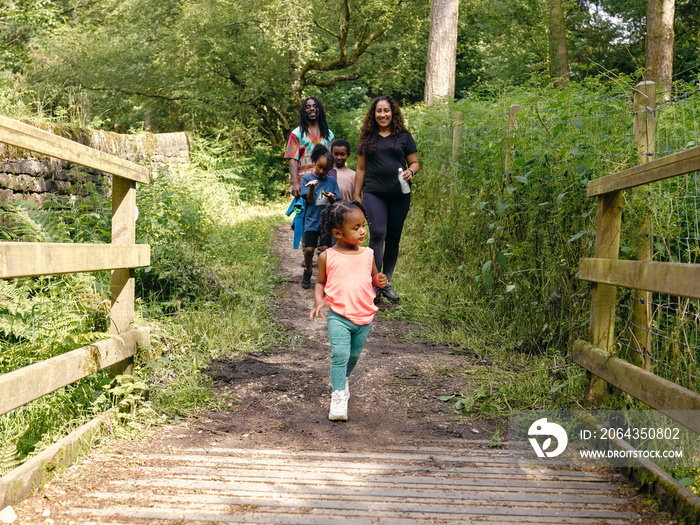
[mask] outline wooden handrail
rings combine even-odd
[[[149,340],[148,330],[141,328],[68,352],[0,376],[0,415],[4,414],[37,399],[135,355],[138,343],[148,344]]]
[[[700,171],[700,145],[644,164],[589,181],[587,188],[587,197],[593,197],[612,192],[635,187],[693,172]]]
[[[143,184],[149,184],[149,169],[73,141],[9,118],[0,116],[0,142],[91,168]]]
[[[658,410],[700,435],[700,419],[697,415],[700,411],[700,395],[673,382],[662,378],[614,356],[586,342],[578,340],[574,344],[574,362],[653,408]]]
[[[4,279],[81,272],[112,270],[112,304],[110,312],[110,331],[117,336],[4,375],[0,377],[0,415],[112,365],[114,373],[128,372],[131,358],[136,353],[137,342],[149,343],[148,333],[145,329],[133,330],[135,281],[134,268],[150,265],[150,245],[135,244],[135,182],[149,184],[149,169],[17,121],[0,116],[0,142],[98,170],[112,175],[112,244],[0,242],[0,278]]]
[[[583,280],[634,289],[645,290],[671,295],[700,299],[700,265],[687,263],[653,262],[605,259],[599,258],[586,258],[580,260],[579,273],[579,278]]]
[[[574,360],[589,372],[586,390],[586,401],[589,406],[600,405],[606,394],[605,381],[623,390],[660,411],[700,410],[700,394],[655,375],[641,367],[650,365],[650,321],[644,314],[634,318],[634,323],[640,327],[634,334],[640,367],[612,356],[616,348],[615,327],[618,286],[637,290],[636,303],[644,303],[640,311],[648,310],[651,292],[700,299],[700,265],[688,263],[652,262],[648,238],[652,235],[647,223],[639,233],[638,253],[644,260],[619,260],[623,190],[690,173],[700,170],[700,147],[695,147],[649,162],[643,162],[653,143],[653,119],[647,119],[647,108],[654,106],[655,88],[653,82],[645,82],[636,86],[650,102],[641,104],[636,100],[635,138],[640,148],[640,165],[589,182],[587,193],[589,197],[598,196],[598,213],[596,219],[595,257],[581,259],[579,265],[579,279],[593,282],[589,336],[590,342],[577,341],[574,345]],[[700,418],[682,416],[671,418],[700,433]]]
[[[88,272],[150,266],[150,246],[142,244],[130,245],[109,245],[97,244],[0,242],[0,278],[4,279],[83,272]]]

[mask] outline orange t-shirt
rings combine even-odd
[[[326,283],[324,289],[327,301],[333,311],[337,314],[347,318],[356,325],[367,325],[372,321],[375,313],[378,309],[374,304],[375,293],[372,284],[372,266],[374,258],[373,249],[367,248],[356,254],[345,254],[338,252],[335,248],[331,248],[326,251]]]

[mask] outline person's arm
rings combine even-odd
[[[366,164],[364,155],[358,155],[357,166],[355,177],[354,200],[362,202],[362,198],[361,195],[365,177],[365,172]]]
[[[315,305],[310,314],[310,319],[315,322],[316,318],[319,317],[324,318],[324,317],[321,311],[323,306],[327,306],[327,302],[325,301],[324,296],[326,277],[326,272],[325,268],[327,255],[325,251],[318,256],[318,264],[317,281],[315,287],[315,293],[314,297]]]
[[[418,172],[420,168],[418,161],[417,153],[412,153],[407,156],[407,165],[408,163],[407,169],[403,171],[403,176],[405,180],[410,181]]]
[[[386,275],[378,272],[375,261],[373,259],[372,264],[372,285],[379,288],[384,288],[387,286],[388,282]]]
[[[318,179],[314,179],[306,183],[304,187],[309,187],[309,190],[305,197],[306,202],[310,205],[313,205],[315,201],[315,187],[318,183]]]
[[[289,170],[291,178],[292,188],[291,192],[294,197],[298,197],[300,194],[300,185],[298,177],[298,170],[299,160],[291,158],[289,162]]]

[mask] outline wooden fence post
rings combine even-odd
[[[615,342],[615,316],[617,287],[613,285],[595,283],[592,290],[589,338],[592,345],[609,353],[613,353]],[[619,253],[622,207],[622,191],[615,191],[601,195],[598,199],[596,222],[595,257],[607,259],[619,259]],[[585,396],[585,402],[588,407],[600,406],[605,397],[607,389],[607,383],[587,370],[587,382]]]
[[[451,156],[451,162],[453,167],[453,171],[456,171],[456,167],[455,164],[458,158],[462,143],[463,129],[463,118],[464,116],[462,112],[455,112],[454,116],[453,133],[453,140]]]
[[[656,91],[655,82],[645,81],[636,85],[634,91],[634,138],[638,148],[638,163],[643,164],[652,160],[650,153],[654,153],[655,125]],[[632,363],[646,370],[651,371],[651,291],[635,290],[632,296],[632,304],[633,320],[631,343],[636,349],[631,358]],[[641,261],[652,261],[652,231],[650,214],[643,217],[638,239],[636,243],[637,259]],[[648,196],[650,192],[647,185],[631,190],[639,195]]]
[[[513,139],[514,133],[517,127],[517,116],[521,110],[521,106],[517,104],[513,104],[508,109],[507,116],[506,139],[506,146],[504,168],[505,172],[513,168],[514,150]]]
[[[136,182],[117,176],[113,176],[112,193],[112,244],[135,244]],[[133,328],[134,318],[135,284],[135,269],[113,269],[111,277],[111,292],[112,302],[110,314],[110,333],[119,334]],[[129,374],[133,371],[133,357],[120,363],[112,366],[111,370],[114,375]]]

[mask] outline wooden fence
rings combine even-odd
[[[641,240],[637,250],[638,260],[619,260],[623,192],[666,179],[700,171],[700,147],[695,147],[649,162],[653,146],[655,86],[650,82],[644,82],[635,87],[635,137],[639,146],[640,165],[590,181],[587,190],[588,197],[598,197],[594,258],[581,259],[579,269],[579,278],[593,283],[589,337],[590,342],[577,340],[574,345],[574,361],[588,371],[586,401],[591,406],[599,405],[607,391],[606,381],[700,434],[700,419],[697,414],[700,409],[700,394],[651,373],[648,358],[651,320],[648,306],[651,292],[696,299],[700,299],[700,264],[661,262],[651,262],[651,240],[649,220],[642,221]],[[637,290],[637,306],[633,308],[634,325],[640,328],[633,338],[637,351],[635,363],[629,363],[615,356],[615,322],[618,286]]]
[[[134,329],[134,295],[135,291],[134,268],[150,265],[150,245],[135,244],[135,183],[149,184],[149,172],[146,168],[11,119],[0,117],[0,142],[6,144],[98,170],[112,175],[112,236],[110,245],[66,243],[0,242],[0,278],[6,279],[80,272],[111,270],[111,292],[110,331],[114,337],[96,343],[0,376],[0,416],[89,375],[111,366],[115,373],[130,372],[130,367],[139,343],[148,344],[150,335],[146,329]]]

